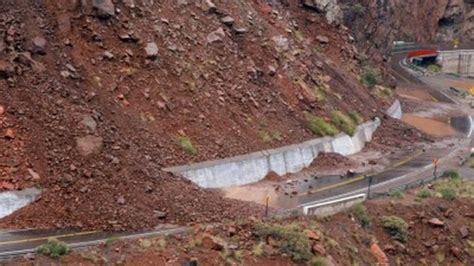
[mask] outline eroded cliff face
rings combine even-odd
[[[458,38],[463,41],[474,40],[474,1],[460,0],[414,0],[410,1],[402,0],[363,0],[358,3],[351,0],[343,0],[339,2],[343,6],[344,14],[344,24],[352,28],[359,43],[361,48],[375,60],[380,61],[389,53],[392,43],[397,40],[412,41],[423,43],[427,43],[453,41],[453,39]]]
[[[443,16],[438,20],[438,26],[437,39],[445,41],[449,41],[459,37],[461,40],[470,41],[474,40],[474,1],[470,0],[450,0],[446,6]]]

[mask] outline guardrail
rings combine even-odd
[[[325,216],[333,214],[344,209],[351,208],[355,203],[361,202],[365,200],[367,195],[365,193],[361,193],[356,195],[346,197],[334,200],[326,201],[309,205],[303,206],[303,214],[308,215]]]
[[[433,181],[444,178],[443,176],[437,177],[432,176],[425,178],[408,183],[395,187],[392,188],[385,192],[375,192],[371,193],[368,197],[369,199],[373,199],[391,196],[393,193],[398,192],[404,191],[420,187]]]

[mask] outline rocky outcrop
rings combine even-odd
[[[437,38],[439,39],[448,41],[457,38],[473,40],[474,38],[474,12],[473,5],[474,7],[474,2],[461,0],[449,0],[444,13],[442,17],[438,21],[438,31]]]
[[[378,0],[365,0],[358,4],[353,4],[354,1],[344,0],[340,0],[342,5],[346,6],[344,14],[344,20],[345,24],[353,29],[361,49],[373,57],[377,60],[382,60],[384,55],[388,55],[392,44],[395,40],[412,41],[422,43],[430,43],[440,41],[447,42],[451,42],[456,38],[463,40],[474,40],[474,23],[472,19],[474,16],[474,3],[466,0],[416,0],[412,1],[396,0],[376,1]]]
[[[325,14],[327,20],[330,24],[333,23],[339,24],[342,22],[343,18],[343,13],[338,3],[338,0],[302,0],[303,7],[304,6],[315,10],[318,12]]]

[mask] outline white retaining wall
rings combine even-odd
[[[39,194],[40,194],[40,190],[33,188],[29,188],[21,191],[9,191],[0,193],[0,218],[2,218],[9,215],[15,211],[25,206],[34,201]]]
[[[391,117],[397,119],[401,119],[403,114],[401,104],[399,100],[396,100],[392,105],[390,108],[388,108],[386,113]]]
[[[296,173],[309,166],[319,153],[324,152],[335,152],[346,156],[360,152],[367,142],[371,141],[373,134],[380,124],[380,119],[377,118],[372,121],[367,122],[358,126],[355,133],[352,137],[344,133],[339,134],[334,137],[327,137],[310,140],[299,144],[291,145],[275,149],[261,151],[243,155],[217,160],[162,169],[165,171],[171,172],[184,177],[205,188],[217,188],[243,185],[257,182],[263,179],[269,172],[273,171],[279,175],[283,175],[289,173]],[[401,108],[398,99],[393,106],[386,112],[391,116],[397,116],[401,117]]]
[[[447,73],[452,73],[461,75],[466,76],[474,76],[474,50],[453,50],[451,51],[439,51],[438,59],[442,66],[442,72]]]

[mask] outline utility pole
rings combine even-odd
[[[368,185],[367,198],[370,199],[371,190],[371,186],[373,181],[373,176],[369,176],[368,179]]]
[[[270,197],[268,196],[267,195],[265,202],[266,200],[265,205],[265,217],[268,217],[269,201]]]

